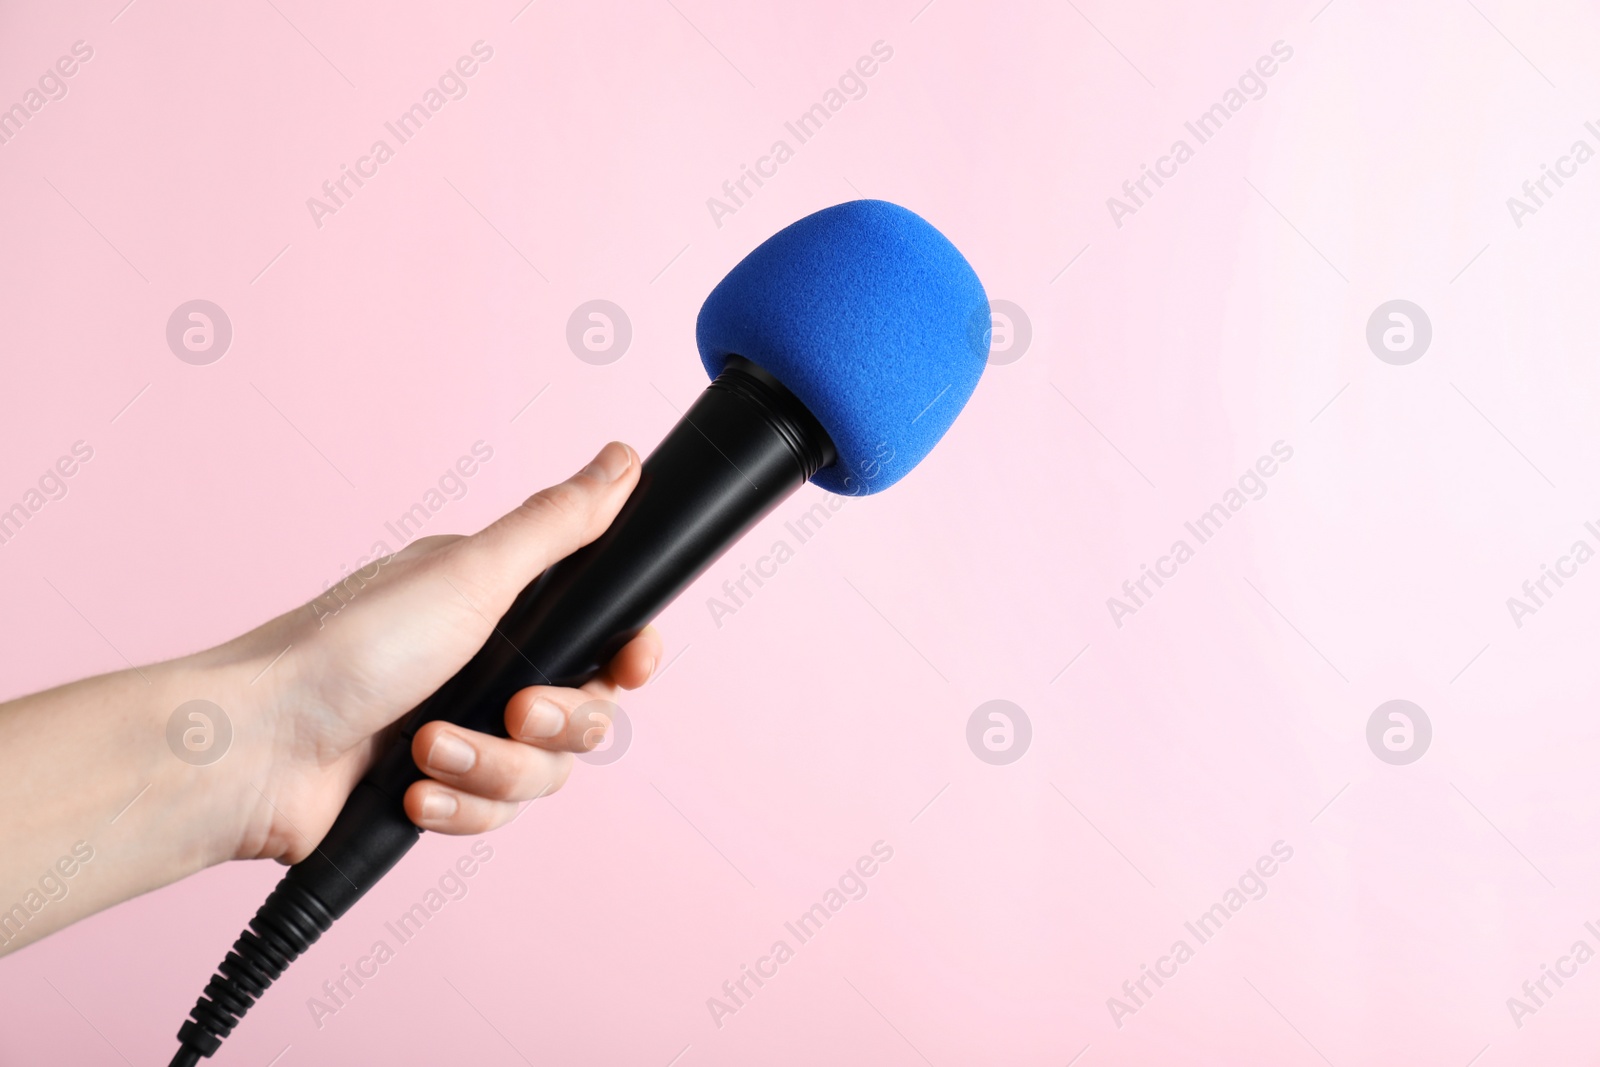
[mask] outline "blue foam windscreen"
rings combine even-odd
[[[837,447],[838,461],[811,479],[824,489],[847,495],[867,495],[889,487],[910,471],[940,440],[975,389],[988,357],[990,316],[986,294],[975,272],[950,241],[914,212],[882,200],[857,200],[820,210],[781,230],[749,253],[711,292],[698,315],[696,334],[702,361],[713,379],[731,354],[751,360],[780,380],[820,422]]]

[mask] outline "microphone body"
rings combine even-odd
[[[505,704],[514,693],[530,685],[578,686],[586,681],[734,542],[836,456],[823,426],[774,378],[753,363],[734,357],[644,462],[638,483],[611,526],[593,542],[555,564],[520,593],[483,647],[459,672],[402,720],[398,735],[355,789],[316,851],[289,870],[239,940],[178,1033],[186,1049],[208,1057],[270,982],[384,876],[416,842],[421,832],[403,812],[403,795],[422,775],[411,754],[412,737],[424,723],[437,719],[503,737]]]

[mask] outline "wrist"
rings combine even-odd
[[[285,741],[295,733],[286,711],[303,705],[293,654],[283,655],[293,642],[274,622],[219,646],[159,666],[165,676],[161,706],[157,707],[172,812],[197,850],[194,857],[203,867],[235,859],[282,857],[294,843],[284,841],[284,790],[292,788],[295,774]]]
[[[235,857],[259,796],[249,784],[254,780],[260,717],[252,705],[247,662],[219,662],[207,652],[140,669],[147,680],[143,729],[149,734],[155,766],[149,767],[149,789],[125,814],[130,818],[148,801],[147,816],[154,821],[153,835],[169,842],[169,858],[174,866],[173,880]]]

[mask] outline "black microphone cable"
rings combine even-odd
[[[217,1050],[245,1013],[283,971],[330,927],[334,917],[309,893],[285,877],[264,902],[218,968],[177,1035],[182,1045],[168,1067],[194,1067]]]

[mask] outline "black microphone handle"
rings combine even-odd
[[[211,1054],[270,983],[404,856],[422,832],[407,818],[401,802],[408,786],[423,777],[411,755],[412,738],[423,723],[437,719],[503,737],[505,705],[514,692],[531,685],[577,686],[590,679],[662,609],[765,515],[836,457],[833,445],[813,416],[776,379],[746,360],[733,358],[644,462],[638,484],[611,525],[598,539],[550,568],[518,595],[483,648],[453,677],[402,720],[397,737],[354,790],[316,851],[288,871],[217,971],[178,1034],[183,1047],[171,1063],[189,1065]]]

